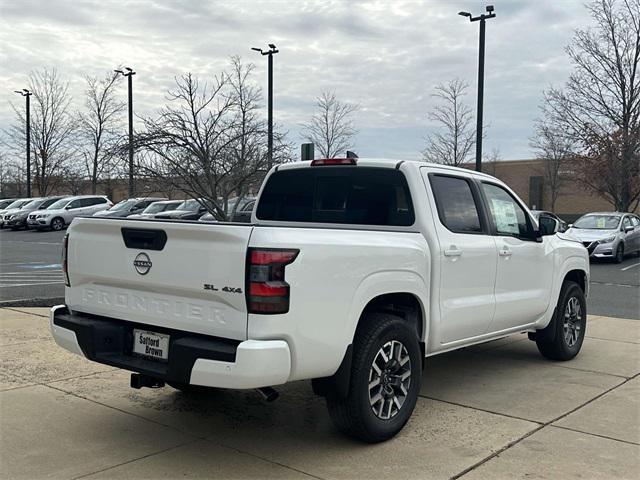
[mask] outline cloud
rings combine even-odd
[[[275,118],[297,143],[300,124],[311,116],[315,98],[322,90],[334,90],[340,99],[362,106],[355,121],[361,133],[356,140],[356,150],[363,155],[419,158],[429,126],[426,113],[434,106],[433,87],[456,76],[470,83],[468,102],[475,109],[478,25],[456,15],[459,9],[479,13],[482,7],[477,1],[286,1],[126,0],[105,2],[72,0],[6,0],[0,8],[0,81],[6,88],[0,95],[0,129],[15,121],[10,105],[13,90],[25,86],[30,70],[55,66],[69,82],[75,108],[82,108],[83,75],[100,75],[118,65],[130,65],[138,72],[134,81],[135,108],[138,115],[152,115],[165,101],[166,90],[171,87],[175,76],[190,71],[206,79],[220,73],[233,53],[256,63],[256,81],[266,88],[266,60],[249,49],[275,42],[281,52],[275,57]],[[497,18],[487,22],[487,53],[485,95],[485,123],[490,125],[484,151],[499,148],[504,158],[527,158],[530,154],[528,142],[543,87],[564,82],[570,70],[564,51],[574,29],[586,25],[589,17],[580,0],[553,1],[495,0]]]

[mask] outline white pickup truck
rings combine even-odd
[[[90,360],[130,370],[134,387],[168,385],[186,391],[195,386],[241,389],[268,387],[310,378],[315,394],[325,396],[330,416],[341,431],[370,443],[388,439],[401,430],[411,415],[419,393],[425,357],[517,333],[526,331],[546,358],[567,361],[579,353],[585,333],[589,266],[587,250],[579,243],[552,232],[541,231],[523,202],[502,182],[486,174],[420,162],[365,159],[332,159],[286,164],[272,169],[263,183],[250,224],[98,218],[75,218],[65,238],[63,267],[66,277],[65,304],[52,308],[51,327],[57,344]]]

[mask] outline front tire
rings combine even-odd
[[[624,259],[624,246],[621,242],[616,249],[616,254],[614,258],[614,262],[618,264],[622,263]]]
[[[51,220],[51,229],[54,231],[59,231],[63,229],[64,227],[64,221],[61,217],[57,217]]]
[[[340,431],[354,438],[371,443],[377,443],[391,438],[401,430],[409,419],[415,407],[420,389],[422,368],[422,355],[416,330],[403,319],[394,315],[378,313],[365,314],[354,340],[354,349],[349,390],[346,398],[327,397],[327,406],[331,419]]]
[[[587,314],[586,301],[583,290],[577,283],[570,281],[565,281],[562,287],[554,318],[546,328],[537,332],[535,337],[537,346],[541,354],[548,359],[564,361],[571,360],[579,353],[585,336]]]

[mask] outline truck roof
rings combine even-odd
[[[383,168],[399,168],[401,164],[406,163],[419,164],[419,166],[427,166],[461,173],[472,174],[488,178],[495,178],[490,175],[470,169],[428,162],[414,159],[410,160],[397,159],[360,157],[356,159],[356,165]],[[274,168],[277,170],[285,170],[310,167],[313,161],[298,161],[279,165]]]

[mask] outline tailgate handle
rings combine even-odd
[[[164,230],[152,229],[124,228],[124,226],[121,230],[124,242],[127,248],[142,250],[154,250],[159,251],[163,250],[167,240],[167,236]]]

